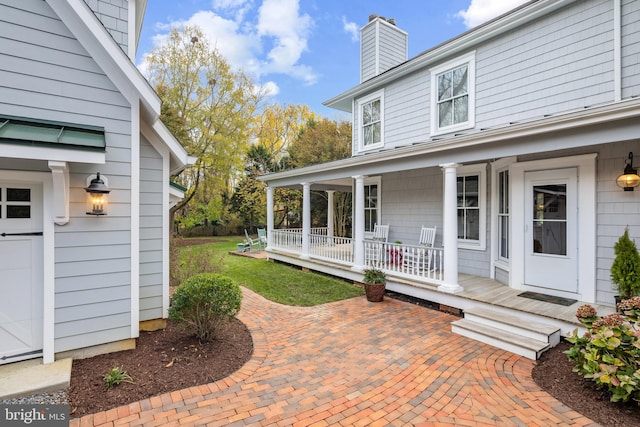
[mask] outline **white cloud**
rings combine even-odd
[[[359,33],[357,24],[355,22],[351,22],[347,21],[346,17],[342,16],[343,29],[346,33],[351,35],[351,40],[356,43],[359,39]]]
[[[299,15],[299,0],[264,0],[259,12],[257,30],[260,37],[271,43],[272,47],[267,54],[266,61],[262,61],[266,72],[271,72],[289,74],[303,80],[308,84],[314,84],[318,78],[310,67],[297,64],[301,56],[307,49],[307,41],[313,22],[308,14]]]
[[[471,0],[471,3],[466,10],[460,10],[456,15],[456,17],[462,18],[467,28],[471,28],[481,24],[514,8],[530,0]]]
[[[300,63],[301,56],[307,49],[307,42],[313,23],[310,15],[299,15],[299,0],[263,0],[256,11],[256,0],[211,0],[213,10],[200,10],[185,20],[157,24],[153,27],[158,32],[153,39],[154,46],[162,45],[171,29],[184,27],[186,25],[196,25],[202,30],[212,46],[216,48],[234,68],[242,70],[260,82],[261,78],[270,74],[284,74],[300,80],[307,84],[314,84],[317,80],[317,76],[311,67]],[[273,81],[256,84],[266,91],[273,96],[279,92],[279,88]],[[144,63],[139,66],[142,71],[146,68]]]

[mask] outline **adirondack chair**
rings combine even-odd
[[[262,250],[263,246],[265,249],[267,246],[267,230],[263,228],[258,228],[257,231],[259,242],[260,247]]]
[[[435,227],[428,227],[422,226],[418,244],[419,247],[416,252],[410,252],[405,253],[404,258],[405,265],[411,268],[415,268],[421,270],[425,270],[432,271],[436,269],[434,247],[437,228]]]
[[[253,239],[250,237],[246,229],[244,230],[245,234],[245,251],[248,247],[249,252],[253,251],[256,247],[260,250],[262,249],[260,237]]]
[[[388,239],[389,225],[381,225],[375,224],[373,234],[371,238],[365,239],[365,258],[370,261],[375,265],[378,265],[382,263],[384,259],[383,247],[382,243],[386,243]]]

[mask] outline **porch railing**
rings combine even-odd
[[[426,279],[443,281],[443,261],[444,253],[443,248],[426,248],[422,246],[399,244],[364,240],[365,268],[379,268],[387,272],[401,277]],[[354,265],[354,239],[343,237],[329,237],[326,233],[326,228],[314,228],[309,237],[309,256],[313,258],[322,259],[346,265]],[[300,254],[302,253],[302,231],[298,229],[277,229],[271,231],[271,244],[274,249],[284,250]]]
[[[353,249],[353,241],[351,238],[343,237],[330,237],[325,234],[312,234],[310,236],[310,255],[319,258],[327,259],[336,262],[347,264],[353,264],[354,260]]]
[[[300,252],[302,247],[302,233],[300,229],[277,229],[271,231],[271,243],[274,248],[287,250],[289,251]]]
[[[370,268],[379,268],[385,271],[402,276],[423,278],[443,281],[443,257],[444,253],[443,248],[428,248],[421,246],[399,244],[373,241],[365,241],[365,267]]]

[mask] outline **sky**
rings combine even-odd
[[[187,24],[199,26],[218,50],[234,68],[241,70],[252,77],[255,83],[265,88],[270,95],[264,102],[286,104],[306,104],[314,112],[332,119],[348,118],[341,112],[322,106],[323,102],[359,84],[359,43],[360,29],[367,23],[370,13],[396,19],[397,26],[408,33],[409,47],[409,59],[527,1],[523,0],[246,0],[148,0],[136,62],[144,70],[144,55],[163,42],[172,28],[179,28]]]

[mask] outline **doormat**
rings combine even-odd
[[[565,306],[569,306],[577,302],[577,300],[554,296],[533,292],[526,291],[517,295],[520,297],[556,304]]]

